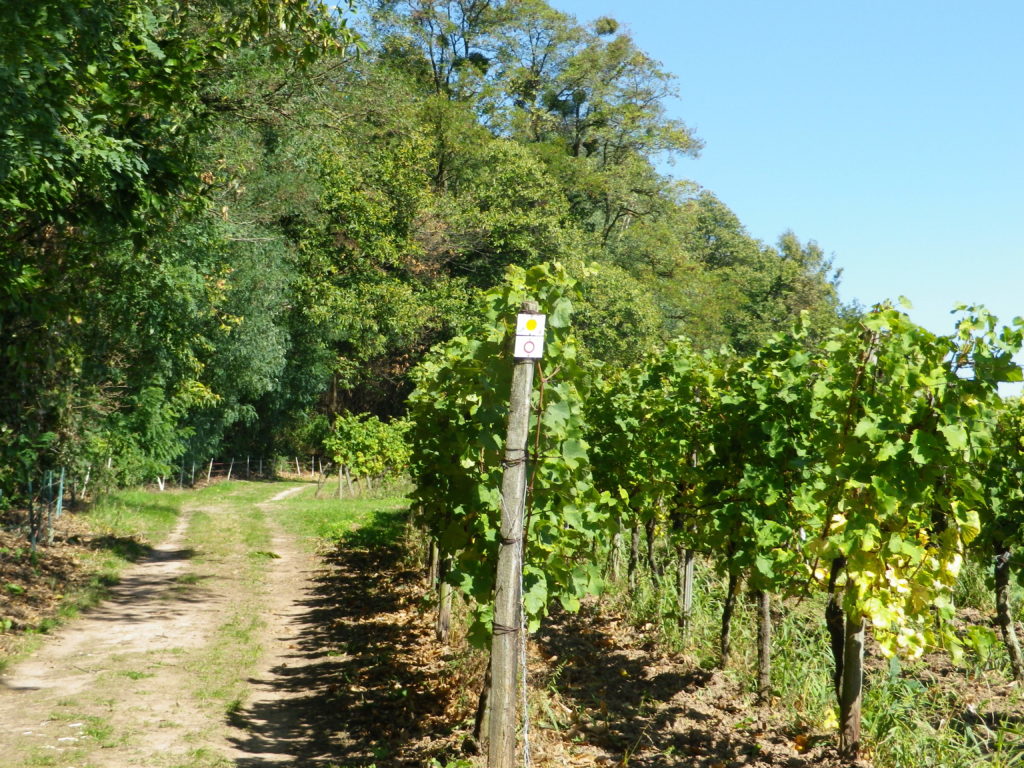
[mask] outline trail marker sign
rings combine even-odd
[[[518,359],[538,359],[543,356],[544,338],[546,315],[537,313],[520,313],[517,318],[517,322],[514,353],[514,357]]]

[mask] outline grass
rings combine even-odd
[[[145,553],[145,546],[154,544],[164,539],[174,527],[183,505],[189,495],[183,492],[169,491],[161,493],[139,490],[126,490],[113,493],[103,498],[82,513],[82,517],[89,522],[93,530],[106,533],[113,542],[124,540],[135,540],[142,549],[135,549],[125,542],[125,550],[117,550],[130,557]]]
[[[288,511],[278,519],[288,531],[313,544],[317,541],[335,541],[355,537],[368,540],[367,544],[393,543],[402,537],[409,503],[405,495],[411,488],[403,483],[384,487],[364,496],[344,499],[314,498],[315,485],[310,484],[295,496],[288,499]]]
[[[11,644],[10,651],[0,658],[0,674],[12,664],[38,648],[43,635],[104,600],[125,569],[150,553],[153,546],[163,540],[175,526],[186,498],[186,494],[169,492],[159,494],[137,490],[128,490],[109,494],[76,515],[85,522],[92,533],[88,550],[82,555],[81,564],[87,575],[82,583],[62,593],[56,615],[46,617]],[[56,590],[64,585],[53,585]]]
[[[226,608],[225,618],[217,627],[208,643],[186,662],[197,700],[223,713],[229,713],[240,708],[247,694],[247,679],[263,651],[259,634],[265,625],[261,604],[262,589],[271,558],[256,555],[269,551],[271,537],[260,503],[277,490],[269,484],[235,482],[217,484],[218,493],[209,493],[197,500],[202,502],[192,515],[187,538],[197,554],[193,561],[194,572],[179,578],[179,584],[197,583],[212,578],[217,571],[228,572],[246,585]]]
[[[1024,721],[1012,714],[1002,719],[984,714],[990,710],[1020,712],[1024,695],[1016,686],[1007,686],[1010,676],[1008,659],[1001,641],[979,653],[968,648],[962,666],[954,668],[942,652],[915,663],[874,659],[868,666],[862,724],[866,755],[877,768],[959,768],[970,765],[1004,768],[1024,765]],[[837,707],[831,681],[833,663],[824,624],[824,597],[817,597],[788,601],[776,610],[772,658],[773,709],[786,713],[793,731],[835,732]],[[631,623],[646,630],[662,648],[681,654],[696,666],[709,668],[717,665],[721,614],[725,582],[707,567],[699,567],[695,583],[693,619],[687,638],[679,630],[673,578],[653,579],[643,570],[636,589],[629,592],[623,584],[612,584],[605,598],[611,608],[628,616]],[[732,659],[726,672],[752,692],[756,681],[755,617],[748,602],[739,599],[732,626]],[[989,574],[973,562],[963,570],[955,595],[957,604],[972,606],[977,612],[976,621],[984,622],[995,612]],[[1014,597],[1019,619],[1024,608],[1020,589]]]
[[[209,712],[208,724],[190,732],[184,742],[192,747],[188,752],[162,756],[157,764],[174,768],[217,768],[233,764],[204,745],[216,741],[225,716],[245,710],[250,680],[262,654],[267,576],[280,556],[274,549],[268,513],[312,548],[316,542],[343,539],[366,547],[394,543],[404,532],[408,503],[395,488],[379,490],[368,498],[338,500],[313,498],[314,484],[306,484],[298,496],[270,504],[269,500],[289,485],[235,481],[194,491],[128,492],[115,494],[81,515],[97,534],[97,545],[88,558],[94,571],[92,589],[69,602],[65,615],[100,601],[126,566],[150,553],[152,547],[172,531],[185,510],[191,515],[182,546],[192,551],[186,570],[176,575],[169,600],[216,584],[227,575],[238,587],[216,616],[217,625],[201,632],[209,637],[200,646],[179,649],[174,664],[186,671],[190,695],[200,712]],[[87,764],[93,749],[118,747],[137,748],[138,731],[110,716],[119,686],[153,686],[164,656],[172,651],[162,650],[158,658],[129,653],[111,657],[105,674],[97,676],[95,688],[58,704],[60,721],[82,721],[81,742],[61,753],[59,763],[50,762],[54,755],[32,749],[24,765]]]

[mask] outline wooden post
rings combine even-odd
[[[247,455],[246,464],[246,479],[251,481],[251,473],[250,456]]]
[[[439,566],[438,587],[439,600],[436,624],[436,637],[439,643],[447,645],[450,632],[453,595],[451,585],[447,582],[446,578],[450,569],[451,557],[443,557]]]
[[[439,583],[440,561],[440,553],[438,543],[436,539],[431,538],[428,550],[428,560],[426,572],[426,580],[428,587],[433,588]]]
[[[208,484],[209,483],[211,479],[214,460],[212,457],[209,464],[207,479]]]
[[[230,461],[229,469],[227,475],[227,481],[230,481],[232,475],[234,460],[233,456]]]
[[[758,701],[763,704],[768,702],[771,694],[771,650],[772,634],[770,594],[764,590],[756,590],[753,596],[757,607],[758,623],[757,641],[758,653]]]
[[[694,551],[678,544],[677,551],[677,597],[679,613],[678,622],[682,636],[686,638],[691,628],[693,593],[694,565]]]
[[[36,540],[39,534],[39,527],[36,521],[36,500],[32,493],[32,479],[30,476],[29,481],[29,541],[32,545],[32,551],[36,552]]]
[[[728,576],[728,584],[726,598],[723,607],[721,632],[720,637],[720,653],[721,657],[720,668],[725,669],[728,663],[731,652],[731,622],[735,606],[740,580],[736,573],[730,572]]]
[[[63,510],[63,501],[65,486],[65,468],[62,467],[59,481],[58,494],[56,500],[56,518],[60,520]]]
[[[639,557],[640,540],[639,525],[635,522],[631,529],[630,550],[627,571],[627,582],[629,591],[632,592],[637,588]]]
[[[501,493],[502,508],[496,582],[490,668],[491,678],[488,753],[488,768],[512,768],[515,763],[517,718],[516,685],[519,669],[520,644],[526,639],[522,637],[522,601],[521,590],[524,526],[524,517],[527,471],[526,465],[530,410],[534,371],[534,360],[530,358],[515,359],[512,381]],[[537,313],[538,305],[534,302],[523,302],[522,313]]]
[[[53,544],[53,507],[54,503],[53,480],[53,470],[47,472],[47,486],[46,497],[47,501],[46,514],[46,543],[48,546]]]
[[[618,583],[620,575],[620,558],[622,543],[621,527],[614,533],[609,550],[605,571],[611,582]]]

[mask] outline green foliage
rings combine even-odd
[[[313,411],[329,420],[346,412],[399,418],[414,383],[409,373],[430,348],[468,325],[480,294],[499,284],[510,264],[527,269],[558,257],[580,283],[576,320],[581,358],[615,368],[635,363],[656,343],[685,331],[699,350],[730,341],[746,352],[808,308],[815,328],[827,326],[836,304],[827,261],[817,247],[787,235],[776,250],[750,239],[730,211],[691,183],[671,181],[658,171],[661,158],[696,154],[701,142],[664,111],[675,81],[610,18],[586,26],[539,0],[475,4],[378,0],[363,18],[364,56],[352,56],[354,38],[336,9],[298,0],[207,0],[182,6],[146,0],[46,3],[0,10],[0,117],[9,129],[0,139],[0,207],[3,211],[0,280],[0,487],[8,497],[32,467],[68,466],[74,477],[121,483],[164,472],[178,457],[283,451]]]
[[[600,573],[583,555],[606,528],[608,496],[593,491],[583,426],[583,402],[590,381],[586,371],[578,364],[576,343],[570,327],[576,285],[558,264],[523,269],[510,267],[505,285],[483,294],[477,322],[455,339],[434,349],[413,373],[418,385],[410,399],[413,453],[412,474],[418,486],[413,498],[421,520],[444,553],[454,558],[447,580],[478,603],[473,637],[480,643],[487,638],[498,548],[503,450],[513,361],[511,343],[517,313],[524,299],[535,300],[547,317],[546,355],[538,367],[541,381],[534,393],[530,432],[528,524],[524,572],[524,606],[534,629],[554,599],[573,611],[581,596],[600,589]]]
[[[751,358],[729,361],[718,384],[718,396],[711,409],[710,455],[704,462],[705,477],[702,505],[714,511],[695,520],[697,545],[717,554],[718,567],[735,576],[748,576],[752,588],[774,592],[799,591],[807,576],[802,550],[808,534],[820,528],[820,510],[817,493],[822,487],[811,444],[812,383],[818,368],[806,349],[806,318],[789,333],[773,336]]]
[[[353,477],[400,476],[410,463],[411,449],[406,437],[410,427],[409,422],[398,420],[388,423],[380,421],[377,417],[367,414],[354,414],[336,417],[331,433],[324,441],[324,447],[338,465],[348,467]]]
[[[1014,372],[988,315],[969,316],[960,323],[955,337],[938,337],[911,323],[905,314],[884,306],[832,337],[824,347],[830,353],[822,375],[815,383],[812,417],[819,425],[813,445],[822,460],[825,484],[820,495],[828,504],[821,534],[813,538],[811,551],[826,560],[845,556],[844,608],[850,616],[862,615],[873,623],[876,637],[888,653],[903,648],[913,657],[940,639],[955,651],[959,643],[947,626],[934,620],[953,618],[952,590],[968,543],[978,534],[981,490],[971,464],[980,458],[988,435],[989,406],[996,398],[996,384]],[[958,376],[964,365],[973,365],[973,377]]]
[[[342,50],[353,38],[325,5],[288,0],[266,0],[253,5],[217,0],[187,6],[132,0],[125,2],[46,2],[0,9],[0,119],[6,128],[0,140],[0,332],[6,340],[0,355],[0,425],[23,437],[0,457],[0,487],[7,491],[27,478],[13,470],[27,446],[34,446],[33,465],[87,464],[106,448],[124,449],[123,480],[133,480],[161,468],[181,450],[169,443],[186,439],[190,430],[182,425],[186,409],[207,406],[218,397],[199,376],[222,330],[224,264],[199,246],[189,250],[182,235],[202,214],[206,180],[197,165],[200,143],[213,120],[206,100],[209,84],[238,50],[261,46],[280,59],[293,53],[306,63],[317,53]],[[224,399],[227,423],[244,417],[232,396]],[[175,244],[158,236],[168,228],[177,228]],[[226,242],[223,233],[214,234],[217,246]]]

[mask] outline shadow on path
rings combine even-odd
[[[254,704],[229,716],[229,724],[246,732],[232,742],[242,753],[235,765],[252,768],[292,761],[299,765],[390,766],[419,765],[419,761],[402,757],[404,745],[429,735],[445,736],[443,721],[446,702],[437,689],[437,673],[443,662],[418,609],[424,588],[419,574],[402,564],[402,552],[391,543],[400,515],[378,516],[378,523],[344,539],[324,560],[324,569],[316,574],[306,595],[297,604],[298,610],[284,639],[292,652],[263,679],[249,681],[257,690]]]

